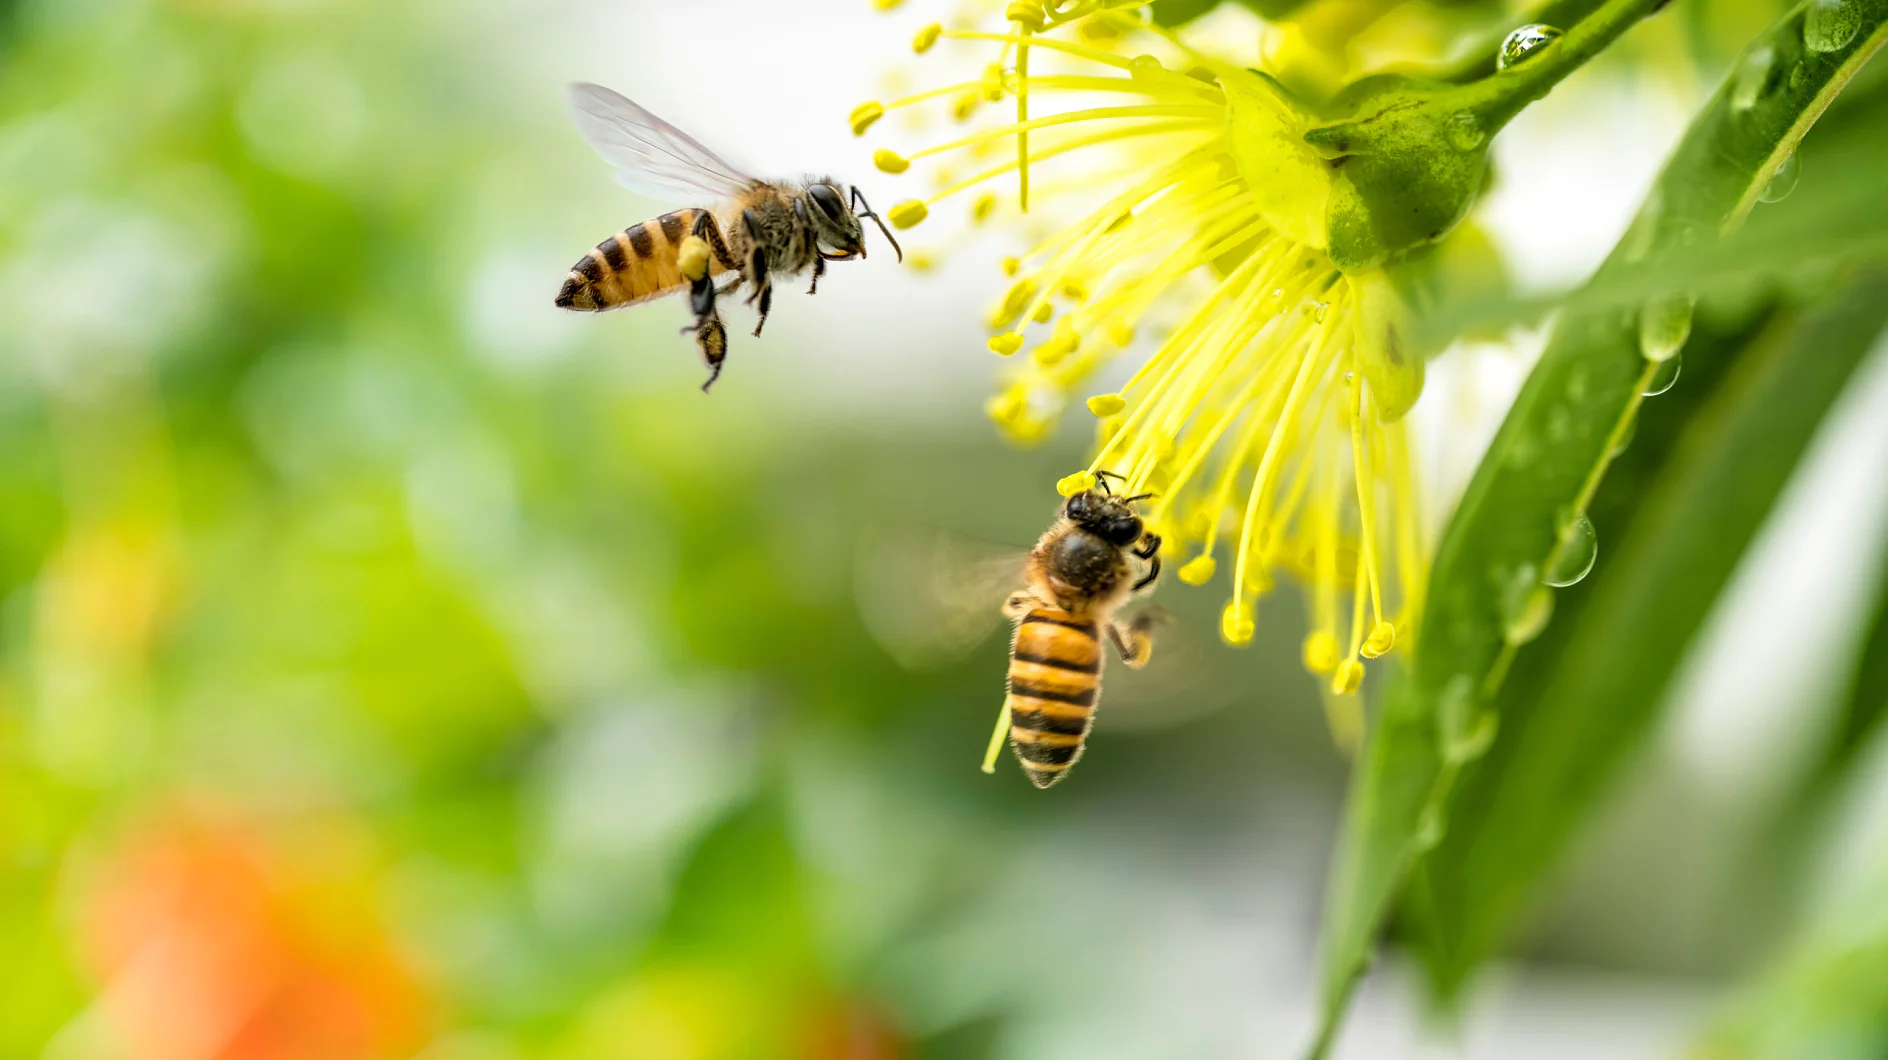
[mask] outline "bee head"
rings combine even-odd
[[[829,179],[814,179],[806,185],[806,197],[812,203],[807,215],[821,243],[833,248],[834,252],[819,251],[825,260],[847,260],[867,257],[861,220],[868,218],[876,223],[902,262],[902,249],[879,216],[873,212],[856,186],[851,187],[849,199],[841,194],[840,185]]]
[[[838,185],[827,179],[812,180],[806,185],[807,215],[819,242],[833,251],[822,254],[830,260],[841,260],[864,255],[863,232],[859,217],[848,206]]]
[[[1111,495],[1103,482],[1101,490],[1087,490],[1075,494],[1067,500],[1063,512],[1065,517],[1082,529],[1118,546],[1128,546],[1139,540],[1144,532],[1143,520],[1132,509],[1131,502],[1140,498],[1124,498]]]

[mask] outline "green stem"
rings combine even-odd
[[[1564,36],[1514,67],[1460,88],[1460,104],[1480,116],[1484,129],[1492,133],[1510,121],[1528,105],[1545,96],[1557,84],[1606,49],[1630,27],[1662,8],[1669,0],[1610,0],[1566,31]]]

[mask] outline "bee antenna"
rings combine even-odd
[[[873,220],[881,230],[887,240],[893,247],[899,262],[902,263],[902,249],[884,222],[877,213],[872,210],[857,186],[853,185],[851,189],[851,197],[859,216]]]
[[[1150,492],[1130,497],[1123,498],[1123,503],[1130,503],[1156,497],[1158,494]]]

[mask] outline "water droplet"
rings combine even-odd
[[[1733,76],[1731,87],[1730,104],[1734,111],[1744,111],[1750,109],[1769,89],[1776,57],[1775,48],[1766,44],[1747,52],[1741,59]]]
[[[1848,46],[1858,34],[1862,21],[1859,5],[1851,0],[1811,0],[1806,11],[1803,35],[1805,45],[1811,52],[1824,53],[1840,50]]]
[[[1159,59],[1151,55],[1143,54],[1129,60],[1129,69],[1131,76],[1145,78],[1161,72],[1163,67]]]
[[[1440,744],[1444,760],[1455,765],[1462,765],[1481,757],[1492,743],[1495,734],[1496,716],[1492,711],[1476,709],[1475,682],[1468,674],[1457,674],[1443,689],[1438,699],[1437,717],[1440,729]]]
[[[1637,425],[1637,418],[1635,414],[1631,419],[1627,420],[1624,428],[1621,432],[1618,440],[1613,446],[1609,454],[1609,458],[1616,458],[1627,450],[1636,435]]]
[[[1688,340],[1691,328],[1693,303],[1689,295],[1675,294],[1652,299],[1642,307],[1639,322],[1639,339],[1641,353],[1648,361],[1662,362],[1675,358]]]
[[[1761,201],[1767,203],[1779,202],[1788,196],[1796,187],[1800,174],[1800,165],[1797,154],[1793,152],[1780,166],[1759,196]]]
[[[1550,619],[1553,607],[1553,598],[1548,589],[1541,583],[1540,572],[1534,564],[1522,564],[1508,579],[1501,594],[1503,633],[1507,642],[1518,645],[1527,643],[1538,637]]]
[[[1502,41],[1497,59],[1498,70],[1506,70],[1530,58],[1562,36],[1563,30],[1544,24],[1528,24],[1514,30]]]
[[[1643,392],[1644,396],[1658,396],[1668,391],[1675,385],[1680,373],[1682,357],[1674,356],[1660,363],[1658,369],[1654,374]]]
[[[1572,412],[1564,405],[1555,405],[1549,412],[1546,427],[1547,438],[1550,445],[1557,445],[1565,443],[1573,432],[1574,425]]]
[[[1419,817],[1417,827],[1410,840],[1415,852],[1422,853],[1432,850],[1440,844],[1446,834],[1446,825],[1443,817],[1440,803],[1432,803],[1425,806]]]
[[[1444,130],[1446,138],[1458,150],[1469,151],[1479,147],[1486,139],[1486,132],[1480,119],[1473,112],[1464,110],[1454,113],[1445,123]]]
[[[1353,385],[1355,380],[1355,372],[1352,370],[1346,370],[1342,376],[1342,383],[1347,387]]]
[[[1579,364],[1572,369],[1569,375],[1567,386],[1567,395],[1570,401],[1577,403],[1582,402],[1588,393],[1589,379],[1587,368],[1584,364]]]
[[[1563,531],[1558,544],[1550,557],[1542,580],[1547,586],[1564,587],[1578,583],[1591,571],[1597,558],[1598,546],[1596,531],[1589,517],[1582,513]]]

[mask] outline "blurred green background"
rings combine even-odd
[[[1216,644],[1213,592],[1162,594],[1177,618],[1148,671],[1111,674],[1103,722],[1075,779],[1049,793],[975,768],[1002,692],[1002,638],[912,670],[884,639],[933,529],[1021,548],[1046,524],[1083,437],[1020,455],[999,445],[979,412],[988,377],[975,310],[997,287],[987,261],[923,277],[874,258],[838,268],[814,301],[784,290],[765,340],[736,334],[726,376],[706,398],[679,305],[580,319],[549,305],[565,268],[601,237],[658,210],[617,191],[563,116],[562,82],[589,76],[776,150],[804,141],[811,164],[869,173],[841,120],[902,59],[908,28],[852,3],[711,5],[722,40],[658,5],[430,0],[25,0],[0,5],[0,949],[0,1056],[71,1058],[1013,1058],[1284,1056],[1309,1027],[1319,893],[1346,772],[1296,654],[1303,627],[1286,592],[1248,652]],[[1739,812],[1651,767],[1657,803],[1689,838],[1611,829],[1570,871],[1457,1047],[1485,1056],[1651,1055],[1681,1042],[1752,955],[1737,927],[1749,908],[1709,886],[1739,847]],[[1618,66],[1516,138],[1536,144],[1648,92],[1666,130],[1623,154],[1607,246],[1684,118],[1685,65]],[[1365,997],[1344,1056],[1404,1056],[1425,1039],[1412,986],[1393,964]],[[1490,371],[1444,409],[1498,411],[1522,354],[1479,352]],[[1592,257],[1550,244],[1514,258],[1523,278],[1575,278]],[[1617,898],[1621,875],[1672,881]]]

